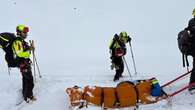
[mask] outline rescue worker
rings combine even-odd
[[[33,77],[31,69],[30,50],[31,52],[34,48],[34,46],[32,44],[31,46],[24,40],[26,39],[28,35],[29,29],[27,26],[23,25],[18,25],[16,28],[16,38],[13,42],[12,44],[12,48],[14,55],[14,57],[16,61],[22,75],[22,88],[23,88],[22,92],[24,100],[28,103],[31,100],[36,100],[36,99],[33,95],[33,90],[34,86]]]
[[[111,69],[114,69],[115,67],[115,75],[113,81],[115,81],[119,80],[120,77],[122,77],[122,74],[124,70],[124,65],[123,58],[122,58],[126,53],[126,43],[130,42],[131,40],[131,39],[127,34],[127,32],[121,32],[119,35],[117,34],[114,35],[114,38],[113,38],[109,47],[111,56],[110,57],[112,65],[111,64]]]
[[[190,33],[191,42],[192,46],[192,51],[193,63],[193,67],[192,72],[190,78],[189,84],[195,83],[195,7],[192,12],[193,18],[190,19],[188,25],[185,29],[186,30]],[[192,85],[189,89],[189,91],[194,90],[195,90],[195,84],[193,87]]]

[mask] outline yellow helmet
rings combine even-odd
[[[23,25],[18,25],[16,28],[17,33],[18,32],[22,32],[26,33],[29,32],[29,28],[27,26]]]
[[[125,43],[127,43],[129,38],[128,34],[126,34],[128,33],[124,31],[120,33],[119,36],[119,40],[120,40]]]
[[[192,12],[192,14],[195,18],[195,7]]]
[[[124,31],[122,32],[121,32],[119,36],[124,37],[129,36],[126,34],[128,33]]]

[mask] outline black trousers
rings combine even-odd
[[[112,62],[113,63],[115,64],[115,73],[116,71],[114,78],[116,80],[117,80],[121,77],[124,70],[124,63],[122,57],[113,57]]]
[[[22,91],[24,99],[25,100],[28,98],[32,98],[33,94],[34,83],[33,78],[33,77],[30,64],[28,63],[26,64],[24,64],[21,68],[20,66],[20,70],[22,74],[22,84],[23,90]]]
[[[189,81],[190,84],[194,82],[195,82],[195,56],[193,56],[193,67],[192,72],[190,78],[190,83]]]

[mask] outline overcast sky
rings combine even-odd
[[[109,72],[110,63],[108,46],[110,41],[115,33],[120,33],[121,31],[125,31],[129,33],[130,37],[132,37],[132,43],[134,55],[138,72],[143,73],[177,73],[183,70],[182,67],[182,61],[180,53],[177,47],[177,36],[178,32],[186,27],[190,18],[192,17],[192,11],[195,6],[195,0],[1,0],[0,11],[1,15],[0,26],[0,32],[15,32],[15,27],[19,24],[24,24],[30,27],[30,30],[28,39],[34,39],[36,43],[36,54],[41,70],[45,73],[65,73],[72,72],[76,74],[79,72],[91,72],[95,71],[102,72]],[[0,54],[0,73],[6,73],[7,71],[6,65],[4,59],[4,53],[1,49]],[[132,72],[132,61],[129,46],[128,48],[128,53],[126,56]],[[43,6],[43,1],[45,5]]]

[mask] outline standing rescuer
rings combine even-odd
[[[184,29],[188,31],[190,36],[190,41],[192,42],[190,42],[192,45],[192,51],[193,63],[193,67],[192,72],[190,77],[190,81],[189,84],[195,83],[195,7],[192,12],[193,18],[190,19],[188,25],[188,26]],[[191,86],[189,89],[189,91],[195,90],[195,86]]]
[[[113,38],[109,47],[111,56],[110,58],[112,61],[111,60],[112,66],[111,64],[111,69],[114,69],[114,67],[116,72],[113,80],[114,81],[120,80],[118,79],[123,76],[122,75],[122,74],[124,70],[124,63],[122,58],[126,53],[126,43],[130,42],[131,40],[131,39],[127,34],[127,32],[121,32],[119,35],[117,34],[114,35],[114,38]]]
[[[23,25],[18,25],[16,28],[16,38],[13,42],[12,44],[12,48],[14,55],[14,57],[16,61],[22,75],[22,85],[23,89],[22,92],[24,100],[28,103],[31,100],[36,100],[36,99],[33,95],[33,90],[34,86],[33,77],[31,69],[30,51],[34,49],[34,46],[29,46],[29,45],[25,40],[27,37],[29,30],[29,28],[27,26]]]

